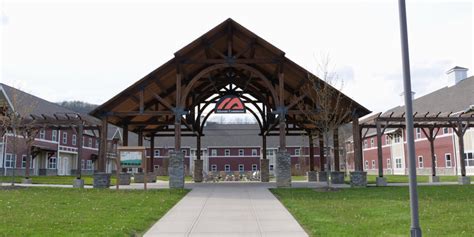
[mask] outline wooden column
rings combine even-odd
[[[282,151],[286,151],[286,127],[284,105],[284,75],[281,71],[278,76],[279,78],[279,93],[280,113],[279,118],[280,146],[280,150]]]
[[[425,135],[430,144],[431,160],[432,172],[432,176],[436,176],[436,158],[434,148],[434,142],[437,135],[439,131],[439,127],[436,132],[435,134],[434,130],[434,126],[428,128],[428,132],[426,132],[425,128],[421,128],[421,129]]]
[[[124,124],[122,127],[123,140],[122,143],[123,146],[128,146],[128,124]]]
[[[323,134],[321,133],[319,133],[319,138],[318,136],[319,144],[319,152],[320,158],[319,163],[320,167],[320,171],[325,171],[325,162],[324,147],[324,143]]]
[[[150,155],[148,164],[148,170],[149,172],[153,172],[154,170],[154,157],[155,151],[154,153],[155,147],[155,141],[154,143],[155,138],[155,134],[151,134],[150,137]]]
[[[355,171],[363,171],[362,151],[362,147],[361,132],[359,125],[359,120],[357,116],[353,116],[353,133],[354,151],[354,155]]]
[[[266,135],[262,135],[262,159],[267,159],[267,146]]]
[[[314,160],[314,147],[313,136],[311,132],[308,132],[309,148],[309,171],[314,171],[314,165],[315,167]]]
[[[465,152],[464,151],[464,136],[465,132],[469,126],[463,126],[463,124],[460,120],[457,124],[457,128],[453,128],[458,137],[459,146],[460,162],[461,172],[461,176],[466,176]]]
[[[175,117],[175,121],[174,125],[175,129],[175,152],[177,152],[181,150],[181,114],[179,110],[182,109],[180,104],[181,96],[181,83],[182,75],[178,72],[176,76],[176,98]]]
[[[376,122],[377,148],[378,166],[378,175],[379,177],[383,177],[383,161],[382,142],[382,133],[381,124],[378,122]]]
[[[339,143],[338,132],[338,128],[335,128],[333,131],[333,138],[334,156],[334,170],[338,172],[340,171],[340,166],[339,149]]]
[[[99,150],[98,167],[98,171],[101,172],[106,172],[107,149],[107,140],[108,128],[107,117],[103,117],[101,126],[100,135],[100,143]]]
[[[198,134],[196,142],[197,143],[196,158],[197,160],[201,160],[201,138],[200,134]]]
[[[78,127],[78,135],[77,140],[78,138],[77,145],[78,143],[77,160],[76,175],[77,179],[81,179],[82,173],[82,159],[83,135],[83,131],[84,127],[82,123],[80,123]]]
[[[144,132],[140,131],[138,133],[138,142],[137,140],[138,146],[143,146],[143,133]]]

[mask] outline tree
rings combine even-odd
[[[316,73],[319,77],[309,74],[308,77],[310,83],[305,84],[302,89],[307,96],[306,97],[310,102],[310,104],[301,102],[298,105],[299,110],[303,112],[305,119],[313,125],[315,130],[322,135],[325,146],[328,146],[331,134],[337,130],[339,126],[343,124],[351,114],[352,111],[350,109],[352,101],[347,99],[346,98],[341,91],[344,85],[343,81],[332,68],[330,57],[326,54],[321,56],[317,63]],[[330,181],[329,176],[330,176],[332,160],[333,157],[331,152],[327,152],[326,161],[328,187]]]

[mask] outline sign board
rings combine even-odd
[[[124,168],[141,168],[144,163],[145,151],[145,147],[130,147],[126,146],[128,147],[118,147],[120,162],[120,166]]]
[[[234,95],[224,95],[216,104],[215,113],[245,113],[246,111],[244,104],[238,96]]]

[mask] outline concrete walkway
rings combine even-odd
[[[193,185],[192,191],[187,195],[153,226],[144,236],[216,236],[222,237],[231,236],[244,236],[248,237],[257,236],[281,236],[287,237],[308,236],[302,228],[281,203],[267,189],[275,185],[262,183],[217,183],[215,184],[205,184]]]

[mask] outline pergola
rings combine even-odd
[[[317,117],[319,112],[313,109],[305,111],[300,108],[317,108],[313,101],[307,98],[308,94],[303,88],[315,76],[286,57],[285,53],[231,19],[228,19],[175,53],[173,58],[93,111],[92,115],[102,120],[102,134],[107,134],[107,124],[111,123],[124,129],[123,145],[128,145],[128,131],[138,133],[138,144],[143,146],[143,137],[150,137],[150,147],[154,149],[154,137],[159,136],[175,136],[175,149],[170,155],[169,163],[170,187],[182,188],[184,184],[183,157],[181,150],[181,136],[194,136],[199,150],[201,137],[205,135],[203,131],[203,125],[211,113],[215,112],[213,106],[222,96],[235,95],[241,99],[247,109],[256,119],[259,125],[263,149],[266,150],[266,136],[280,136],[279,151],[277,155],[276,177],[278,186],[291,186],[290,158],[286,151],[286,135],[310,135],[318,126],[308,121],[304,115],[313,114]],[[371,112],[345,95],[341,101],[350,113],[343,118],[338,119],[342,124],[355,120]],[[195,182],[202,181],[202,160],[198,151],[195,166]],[[268,181],[268,161],[264,151],[261,163],[261,171],[262,181]],[[99,170],[105,172],[106,151],[101,149],[99,157]],[[101,136],[101,148],[106,144],[106,136]],[[148,162],[152,161],[154,152],[151,152]],[[326,86],[331,85],[320,83]]]
[[[460,164],[461,172],[461,176],[466,176],[466,168],[464,150],[464,135],[468,128],[474,127],[474,113],[468,109],[466,111],[454,114],[452,112],[446,113],[439,112],[434,114],[428,112],[422,113],[415,112],[413,115],[414,125],[415,128],[420,128],[426,137],[430,144],[432,176],[436,176],[436,167],[435,162],[436,160],[434,143],[440,129],[445,128],[452,128],[458,138],[459,148],[459,152],[461,155]],[[382,136],[387,128],[395,128],[404,129],[406,128],[405,119],[405,113],[396,115],[393,111],[389,114],[384,114],[380,113],[364,120],[361,124],[359,132],[361,134],[362,140],[365,139],[369,129],[376,129],[377,145],[378,175],[379,179],[383,177]],[[362,149],[354,152],[360,152],[360,157],[362,154]],[[362,146],[361,141],[358,141],[360,146]],[[358,165],[362,166],[362,162]]]

